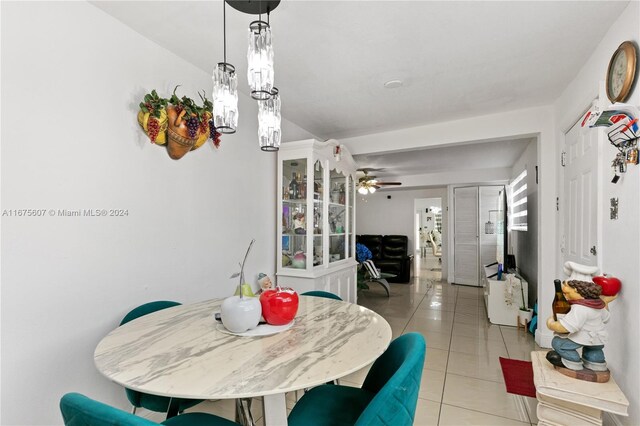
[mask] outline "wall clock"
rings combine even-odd
[[[624,41],[614,53],[609,63],[606,80],[606,89],[608,98],[612,103],[619,102],[624,102],[630,94],[636,75],[637,52],[634,44],[630,41]]]

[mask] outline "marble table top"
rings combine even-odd
[[[212,300],[169,308],[139,318],[115,329],[98,344],[94,354],[95,365],[101,373],[111,380],[128,388],[157,395],[198,399],[241,398],[277,394],[314,386],[345,376],[368,365],[385,351],[390,342],[392,333],[389,324],[378,314],[366,308],[350,303],[316,297],[302,296],[293,328],[275,335],[262,337],[240,337],[217,331],[213,314],[218,311],[222,300]]]
[[[540,394],[576,404],[620,415],[627,416],[629,402],[612,377],[605,383],[599,383],[584,381],[569,377],[558,372],[546,359],[546,351],[532,351],[531,355],[536,391]]]

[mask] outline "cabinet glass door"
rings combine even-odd
[[[307,269],[307,242],[306,238],[307,228],[307,180],[306,171],[307,159],[301,159],[287,160],[283,161],[283,174],[282,178],[283,186],[282,215],[282,268]]]
[[[323,200],[324,184],[323,179],[324,169],[320,161],[316,161],[314,164],[313,173],[313,251],[313,266],[323,265],[323,210],[324,204]]]
[[[346,210],[346,177],[335,170],[330,170],[330,187],[328,215],[329,231],[329,263],[335,262],[345,258],[345,232],[346,220],[345,216]]]

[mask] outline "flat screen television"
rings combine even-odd
[[[511,268],[515,268],[515,263],[508,254],[508,202],[506,194],[506,188],[504,188],[499,192],[498,201],[498,213],[496,221],[496,236],[497,240],[496,253],[496,262],[503,265],[503,270],[506,271]]]

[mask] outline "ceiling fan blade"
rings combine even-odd
[[[402,183],[400,182],[378,182],[375,184],[380,185],[386,185],[395,186],[402,185]]]
[[[370,185],[373,187],[377,189],[378,189],[382,188],[378,185]]]

